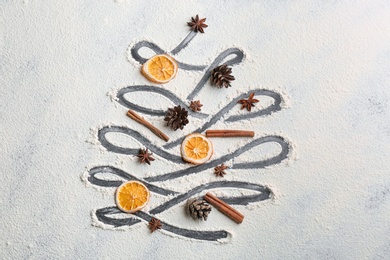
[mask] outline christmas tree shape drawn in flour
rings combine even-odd
[[[158,185],[164,182],[209,170],[228,161],[233,161],[229,169],[260,169],[277,164],[289,157],[291,150],[291,145],[284,137],[277,135],[267,135],[254,139],[233,151],[200,165],[192,165],[183,161],[181,156],[174,154],[185,137],[184,135],[159,147],[137,131],[125,126],[106,125],[100,128],[97,133],[97,138],[100,144],[108,151],[114,153],[134,156],[138,154],[140,147],[128,148],[121,147],[109,141],[106,135],[110,133],[118,133],[134,139],[153,153],[156,159],[160,157],[175,164],[181,164],[188,167],[159,175],[143,178],[140,173],[136,176],[111,165],[97,166],[88,169],[83,179],[90,185],[111,189],[117,187],[128,180],[136,180],[142,183],[154,194],[167,197],[166,201],[154,208],[147,211],[142,210],[132,214],[125,214],[115,206],[105,207],[92,211],[93,219],[105,226],[109,226],[115,229],[126,226],[132,226],[142,222],[147,223],[154,217],[161,220],[163,230],[181,237],[204,241],[222,241],[231,235],[227,230],[209,230],[189,229],[173,225],[167,220],[158,217],[159,214],[180,204],[184,204],[187,200],[195,196],[200,197],[209,191],[217,189],[237,190],[238,189],[248,191],[238,196],[223,196],[219,197],[230,205],[246,205],[270,199],[273,194],[271,188],[255,183],[236,181],[214,181],[206,183],[199,183],[185,192],[178,192],[173,189],[162,188]],[[177,61],[179,70],[196,71],[204,72],[203,76],[184,101],[168,90],[154,85],[137,85],[125,87],[117,91],[116,96],[117,102],[123,106],[143,114],[153,116],[158,120],[162,120],[166,111],[143,107],[131,101],[131,93],[136,92],[148,94],[153,93],[169,100],[174,104],[183,107],[188,107],[188,101],[193,100],[209,81],[212,69],[223,64],[230,66],[240,64],[244,57],[243,51],[237,48],[228,48],[219,54],[211,64],[203,66],[187,64]],[[188,109],[189,118],[193,117],[202,120],[202,125],[192,132],[202,133],[221,120],[225,122],[236,122],[269,115],[282,109],[283,100],[280,94],[274,91],[263,89],[253,89],[236,97],[214,114],[199,112],[194,112]],[[237,104],[239,100],[247,98],[252,93],[273,99],[273,103],[267,107],[243,114],[225,116]],[[276,155],[261,160],[255,159],[249,162],[233,163],[235,158],[256,147],[268,143],[274,143],[280,145],[280,152]],[[131,57],[141,65],[145,63],[148,59],[141,56],[139,52],[140,48],[147,48],[157,54],[168,53],[153,42],[141,41],[129,47]],[[173,56],[177,54],[190,43],[197,33],[192,30],[183,41],[169,53]]]

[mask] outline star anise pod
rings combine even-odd
[[[140,162],[141,163],[145,163],[145,162],[150,165],[150,162],[156,160],[150,156],[152,156],[152,153],[150,153],[149,154],[148,149],[140,149],[139,152],[140,153],[136,156],[139,158]]]
[[[195,112],[200,111],[201,111],[201,107],[203,106],[200,102],[199,100],[195,101],[191,101],[189,106],[191,110]]]
[[[230,82],[236,79],[235,78],[232,74],[231,76],[232,70],[232,69],[226,66],[228,65],[224,64],[214,68],[211,72],[211,80],[213,84],[220,88],[226,87],[225,88],[231,87]]]
[[[216,176],[223,177],[226,173],[225,171],[228,167],[223,164],[221,164],[221,165],[214,168],[214,173]]]
[[[152,218],[148,225],[151,232],[152,234],[155,230],[160,229],[161,229],[162,226],[161,221],[153,217]]]
[[[191,22],[189,22],[186,24],[192,28],[189,29],[196,32],[200,31],[198,32],[204,33],[203,27],[204,28],[208,27],[208,25],[204,23],[206,19],[206,18],[201,19],[200,20],[198,15],[197,14],[195,18],[193,17],[191,18]]]
[[[251,93],[248,99],[242,99],[238,101],[238,103],[242,104],[241,110],[242,109],[246,108],[249,112],[250,111],[252,110],[250,109],[256,105],[253,104],[259,102],[259,100],[253,98],[255,93]]]

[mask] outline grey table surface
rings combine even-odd
[[[389,155],[390,151],[390,1],[194,1],[45,1],[26,0],[0,2],[0,149],[1,178],[0,195],[0,259],[181,259],[184,251],[189,259],[237,259],[390,259],[389,223],[390,203]],[[286,163],[256,172],[240,173],[237,178],[245,177],[258,183],[268,185],[275,191],[274,201],[252,208],[239,207],[245,214],[245,221],[238,226],[228,221],[219,223],[209,221],[206,228],[225,226],[234,233],[229,243],[195,242],[158,232],[151,236],[147,229],[136,227],[126,231],[106,230],[92,225],[91,210],[112,205],[112,197],[86,186],[81,177],[88,167],[109,163],[131,169],[119,155],[105,152],[88,142],[96,127],[113,122],[119,125],[129,124],[129,119],[122,115],[123,109],[106,95],[114,89],[146,82],[139,73],[139,68],[127,58],[127,48],[139,40],[150,39],[166,50],[173,49],[188,33],[187,20],[198,13],[207,19],[209,26],[204,34],[198,35],[178,57],[182,61],[201,61],[208,65],[224,48],[241,47],[246,53],[245,62],[234,68],[236,83],[221,96],[221,104],[242,89],[260,88],[281,90],[288,100],[288,107],[273,115],[252,121],[256,130],[266,133],[278,133],[289,138],[294,147],[294,156]],[[193,82],[197,82],[203,74],[186,72]],[[164,217],[174,222],[179,221],[172,212]]]

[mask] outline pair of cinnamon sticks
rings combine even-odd
[[[243,219],[244,219],[244,215],[243,215],[235,209],[229,205],[225,202],[220,199],[209,192],[204,196],[204,199],[220,211],[234,221],[239,224],[242,223]]]

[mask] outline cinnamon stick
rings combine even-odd
[[[237,223],[239,224],[243,222],[244,216],[242,214],[232,207],[225,202],[220,199],[209,192],[204,196],[204,199],[216,208],[221,212]]]
[[[206,133],[206,137],[254,137],[254,131],[238,130],[207,130]]]
[[[127,115],[128,116],[137,122],[143,125],[149,129],[156,135],[160,138],[166,141],[170,140],[168,139],[170,138],[166,135],[160,130],[148,122],[142,117],[133,111],[132,110],[128,110]]]

